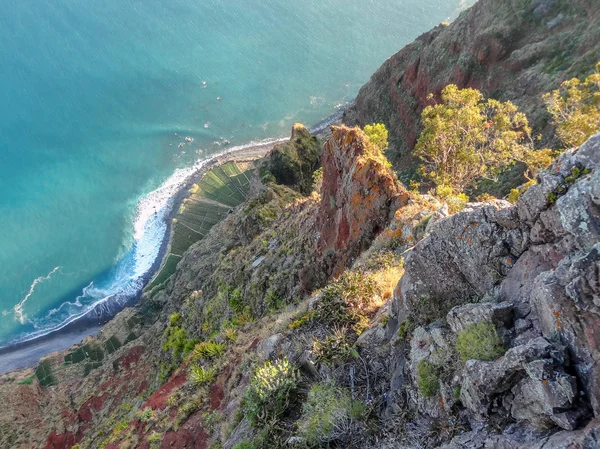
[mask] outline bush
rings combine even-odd
[[[298,423],[299,431],[299,435],[306,440],[309,446],[315,446],[333,441],[345,435],[352,430],[352,401],[348,392],[344,389],[333,386],[322,384],[317,384],[312,386],[308,394],[307,400],[303,406],[302,416]]]
[[[553,119],[553,123],[557,128],[557,135],[567,147],[578,147],[600,130],[600,62],[597,63],[595,73],[586,78],[583,82],[576,78],[563,82],[560,88],[544,95],[543,98],[549,112]]]
[[[348,337],[346,329],[342,328],[335,328],[333,333],[322,341],[314,339],[313,344],[313,353],[318,361],[322,361],[327,364],[334,364],[345,363],[355,359],[359,356],[357,351]]]
[[[369,318],[373,311],[373,300],[382,293],[378,284],[373,276],[357,271],[352,272],[345,272],[339,279],[335,280],[323,289],[321,299],[316,306],[316,318],[325,323],[345,327],[350,327],[359,335],[368,325]]]
[[[421,360],[417,367],[417,382],[418,388],[422,395],[429,398],[435,396],[439,392],[440,386],[438,368],[433,364],[427,360]]]
[[[272,362],[268,361],[255,371],[244,398],[244,409],[247,416],[251,423],[255,426],[268,423],[278,418],[287,409],[292,394],[296,388],[299,379],[297,370],[292,365],[286,358]]]
[[[473,359],[477,360],[490,361],[494,360],[504,354],[505,350],[497,333],[496,327],[491,323],[483,321],[477,324],[471,324],[458,334],[456,346],[463,362]]]
[[[477,180],[485,177],[494,178],[503,170],[511,164],[518,161],[525,162],[527,157],[533,150],[533,145],[530,135],[530,128],[526,116],[513,104],[509,102],[502,103],[491,99],[485,101],[480,91],[473,89],[460,89],[454,85],[448,85],[442,92],[442,103],[426,107],[422,114],[423,130],[416,146],[415,154],[423,160],[424,164],[421,169],[424,176],[439,186],[451,186],[455,192],[462,192]]]
[[[191,374],[190,376],[192,381],[195,385],[200,386],[207,384],[213,381],[216,376],[216,369],[209,367],[210,368],[205,368],[199,365],[195,365],[191,367]]]
[[[364,128],[364,132],[368,137],[372,145],[381,152],[385,152],[388,148],[388,131],[383,123],[375,123],[371,125],[366,125]]]
[[[196,345],[193,351],[193,358],[197,360],[200,359],[211,359],[220,357],[225,351],[225,345],[223,344],[212,342],[201,342]]]

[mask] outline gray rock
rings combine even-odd
[[[513,308],[513,304],[506,302],[500,303],[487,303],[469,304],[462,306],[455,307],[447,314],[446,319],[451,329],[454,333],[458,333],[465,329],[469,324],[476,324],[480,322],[485,321],[492,323],[498,327],[512,327],[514,319]]]
[[[277,352],[277,348],[284,338],[283,334],[275,334],[261,341],[258,345],[256,349],[256,353],[260,362],[262,362],[268,359],[271,359],[275,357]]]

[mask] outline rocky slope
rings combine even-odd
[[[448,84],[480,89],[485,96],[515,102],[527,115],[536,132],[543,132],[549,140],[553,134],[541,98],[542,94],[555,88],[566,79],[587,74],[600,58],[600,13],[595,0],[529,0],[517,1],[495,0],[480,0],[449,26],[441,25],[426,33],[388,59],[361,90],[354,104],[345,112],[344,123],[362,126],[375,122],[384,122],[390,132],[390,149],[387,154],[400,171],[402,180],[411,177],[418,162],[410,155],[420,133],[420,113],[430,102],[427,98],[430,93],[438,94]]]

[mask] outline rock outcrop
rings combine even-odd
[[[317,222],[318,250],[324,257],[333,256],[332,274],[336,276],[358,256],[388,224],[396,210],[407,203],[409,195],[398,182],[380,151],[372,146],[364,133],[358,128],[351,128],[342,127],[332,127],[332,137],[325,143],[322,157],[323,177],[321,192],[321,200],[317,214]]]
[[[600,12],[594,0],[575,0],[567,2],[556,0],[538,0],[519,2],[500,0],[481,0],[464,13],[450,26],[441,25],[426,33],[387,60],[360,92],[354,104],[346,111],[344,122],[350,125],[364,125],[375,122],[384,122],[390,132],[390,149],[388,153],[395,165],[407,174],[414,168],[416,161],[410,156],[420,132],[420,113],[429,102],[427,96],[431,93],[437,94],[448,84],[477,88],[487,96],[516,103],[528,116],[536,131],[551,135],[541,98],[543,93],[555,88],[563,81],[591,69],[600,58]]]
[[[414,347],[431,348],[438,353],[444,349],[439,342],[431,345],[426,337],[448,332],[458,335],[477,323],[492,323],[508,351],[496,361],[468,360],[464,366],[451,366],[445,361],[448,383],[441,382],[441,395],[446,401],[448,387],[456,386],[473,427],[493,416],[507,416],[520,426],[540,431],[556,427],[571,431],[600,413],[599,359],[600,337],[600,168],[600,133],[578,149],[564,152],[549,170],[540,175],[538,183],[522,194],[516,205],[498,201],[470,205],[462,212],[434,223],[428,235],[408,252],[405,263],[405,273],[396,290],[394,307],[400,322],[407,319],[423,324],[423,313],[432,323],[414,331],[408,360],[414,377],[416,372],[413,366],[425,357]],[[463,436],[451,447],[485,447],[474,443],[480,434],[469,443]],[[584,435],[563,440],[575,441],[579,438],[597,440],[597,427]],[[424,412],[436,417],[440,412],[432,409]],[[490,447],[505,447],[485,439]],[[444,340],[453,341],[451,335]]]

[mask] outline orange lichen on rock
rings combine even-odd
[[[323,179],[321,194],[322,199],[318,210],[317,231],[319,236],[318,249],[322,256],[329,250],[335,250],[336,256],[332,274],[336,276],[355,257],[370,244],[377,234],[386,228],[396,210],[408,202],[409,194],[400,184],[391,170],[384,155],[376,148],[372,146],[367,136],[358,128],[341,127],[332,127],[332,137],[325,143],[322,157]]]

